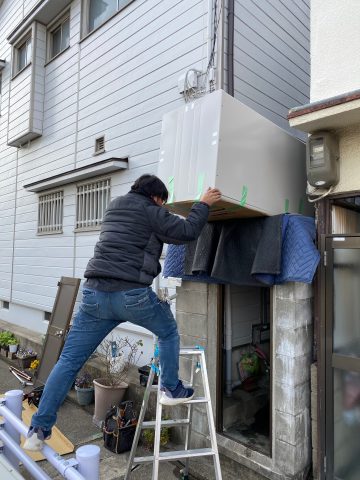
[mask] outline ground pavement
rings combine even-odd
[[[57,427],[74,445],[75,449],[85,444],[94,444],[100,446],[100,480],[122,480],[125,472],[128,454],[114,454],[103,447],[102,432],[92,423],[93,406],[81,407],[76,403],[75,391],[71,391],[67,399],[61,407],[58,413]],[[223,480],[266,480],[254,472],[231,462],[224,462],[221,457]],[[207,459],[191,459],[190,480],[214,480],[215,478],[212,462]],[[23,389],[18,381],[9,371],[7,362],[0,358],[0,393],[15,389]],[[181,464],[168,462],[160,463],[159,480],[173,480],[181,478],[180,472]],[[131,475],[131,480],[151,480],[152,464],[146,464],[138,467]],[[57,480],[63,479],[58,472],[45,460],[38,463],[48,474],[52,479]],[[22,467],[20,471],[26,480],[32,480],[32,477]],[[139,450],[138,454],[142,455],[151,453]],[[75,451],[70,454],[63,457],[75,457]],[[32,389],[27,387],[27,391]],[[184,447],[174,447],[180,449]]]

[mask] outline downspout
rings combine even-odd
[[[226,366],[225,370],[226,374],[226,385],[225,392],[227,397],[232,397],[232,327],[231,304],[231,296],[230,285],[225,285],[225,346]]]
[[[225,343],[226,365],[225,373],[226,379],[226,383],[225,392],[227,397],[231,397],[233,388],[241,384],[241,381],[232,382],[232,326],[231,303],[231,296],[230,285],[225,285]],[[234,49],[234,4],[235,0],[228,0],[228,28],[227,63],[228,70],[227,71],[227,93],[234,97],[234,55],[233,57]],[[221,43],[224,44],[224,38],[225,28],[222,28]],[[224,3],[223,5],[222,12],[224,11]],[[223,14],[223,22],[225,16]]]
[[[220,17],[218,29],[217,34],[217,41],[216,39],[217,45],[217,74],[216,89],[224,89],[224,50],[225,16],[224,12],[226,0],[220,0]]]
[[[235,0],[228,0],[228,37],[227,60],[227,68],[228,66],[227,74],[228,94],[234,97],[234,8]]]

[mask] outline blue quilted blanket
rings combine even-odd
[[[314,243],[316,232],[315,223],[313,218],[299,215],[283,215],[282,226],[281,269],[280,273],[276,275],[262,274],[258,271],[254,276],[261,284],[269,285],[280,284],[292,281],[307,283],[311,283],[315,274],[320,258],[320,254],[316,248]],[[186,246],[182,245],[169,245],[165,261],[163,272],[163,277],[177,277],[186,280],[201,281],[209,283],[224,283],[224,281],[219,282],[217,279],[204,274],[192,275],[185,275],[185,268],[184,270]]]

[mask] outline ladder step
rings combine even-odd
[[[159,461],[167,461],[186,458],[195,457],[208,456],[215,455],[215,451],[210,448],[202,448],[204,449],[183,450],[167,452],[160,452]],[[134,457],[134,463],[136,464],[150,462],[154,462],[154,456]]]
[[[191,400],[184,403],[182,404],[185,405],[199,403],[208,403],[210,400],[206,397],[196,397]]]
[[[203,350],[195,348],[187,347],[189,348],[180,348],[180,350],[179,354],[182,355],[200,355],[203,351]]]
[[[184,426],[189,424],[189,419],[180,419],[176,420],[162,420],[161,422],[161,426],[166,426],[170,427],[175,426]],[[144,421],[141,428],[155,428],[156,422],[157,421]]]

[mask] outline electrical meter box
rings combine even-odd
[[[304,144],[281,129],[273,123],[221,90],[218,90],[182,107],[168,113],[163,116],[158,174],[169,190],[168,208],[173,212],[186,217],[194,201],[198,201],[208,186],[220,188],[223,199],[211,208],[209,220],[276,215],[284,212],[310,214],[312,210],[306,199],[306,148]]]

